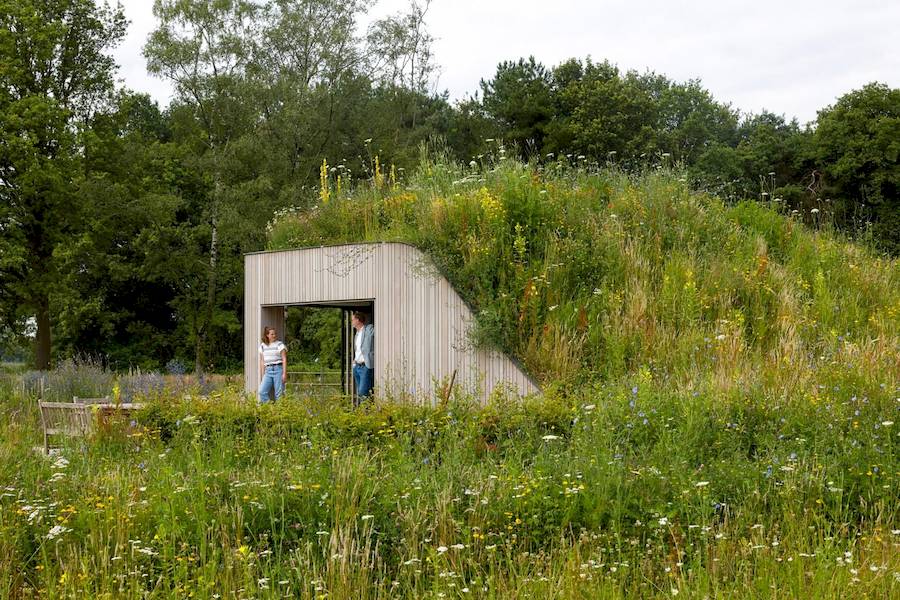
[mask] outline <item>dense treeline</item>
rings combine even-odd
[[[877,246],[896,255],[900,248],[900,187],[900,91],[875,82],[842,96],[834,105],[821,109],[815,122],[803,126],[774,113],[744,114],[714,99],[699,81],[675,82],[655,73],[620,72],[613,64],[572,59],[550,70],[532,59],[501,63],[493,79],[481,82],[482,100],[470,102],[469,111],[479,111],[494,128],[493,133],[515,143],[522,153],[542,156],[575,155],[637,168],[647,164],[649,158],[682,165],[695,184],[731,200],[750,198],[783,202],[817,225],[824,219],[854,236],[867,230]]]
[[[900,165],[900,90],[874,83],[846,94],[805,127],[776,114],[747,115],[713,98],[698,81],[676,82],[655,73],[620,72],[613,64],[574,59],[550,69],[532,59],[504,62],[470,99],[455,103],[429,87],[435,67],[422,6],[374,22],[362,36],[356,25],[370,4],[364,0],[277,0],[265,5],[239,0],[218,2],[158,0],[155,4],[156,26],[144,49],[149,71],[174,83],[175,97],[168,107],[160,107],[146,95],[116,88],[110,51],[123,37],[126,25],[121,10],[97,6],[90,0],[0,0],[0,274],[0,346],[8,356],[20,356],[33,335],[35,365],[46,368],[54,358],[83,352],[107,357],[113,367],[230,369],[241,361],[242,253],[263,249],[267,224],[276,211],[315,204],[322,169],[341,174],[343,186],[372,177],[400,178],[417,165],[422,146],[439,143],[459,161],[477,160],[503,139],[507,150],[535,160],[593,161],[638,169],[661,163],[679,164],[695,184],[730,199],[778,200],[816,225],[826,221],[854,235],[864,230],[872,242],[890,253],[900,252]]]

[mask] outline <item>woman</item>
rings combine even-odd
[[[284,392],[287,369],[286,346],[280,341],[276,339],[276,329],[267,325],[263,330],[262,341],[259,347],[259,361],[260,383],[258,390],[259,400],[262,404],[268,402],[273,386],[275,400],[279,399]]]

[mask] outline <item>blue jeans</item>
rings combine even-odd
[[[258,389],[259,401],[264,404],[269,401],[273,386],[274,388],[274,399],[277,400],[284,394],[284,382],[282,381],[283,365],[280,363],[275,365],[269,365],[265,367],[264,373]]]
[[[360,399],[371,396],[374,380],[374,369],[367,368],[365,365],[354,364],[352,371],[356,387],[356,396],[354,400],[355,405],[359,404]]]

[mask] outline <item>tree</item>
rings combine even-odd
[[[84,224],[79,233],[68,238],[57,250],[60,269],[58,288],[66,293],[56,296],[56,347],[60,353],[101,355],[114,367],[136,366],[156,368],[175,356],[180,336],[176,335],[171,305],[173,288],[168,280],[155,276],[148,257],[156,252],[160,231],[170,226],[183,197],[169,192],[178,167],[162,159],[171,134],[166,117],[148,96],[121,92],[117,95],[115,109],[95,115],[82,137],[83,153],[83,174],[74,195],[84,214]],[[171,249],[173,257],[183,255],[178,249]]]
[[[449,114],[449,120],[447,124],[446,137],[447,145],[451,148],[456,159],[466,163],[479,158],[485,153],[487,146],[486,140],[502,138],[503,133],[496,122],[485,111],[480,100],[476,97],[463,100],[455,104]]]
[[[884,84],[872,83],[839,98],[835,105],[819,111],[815,134],[816,156],[824,173],[824,193],[841,202],[846,226],[853,226],[848,220],[858,206],[871,216],[875,236],[891,254],[900,254],[900,140],[900,89],[893,89]]]
[[[115,63],[105,52],[122,40],[126,25],[121,8],[97,7],[91,0],[16,0],[0,2],[0,182],[0,273],[0,306],[6,326],[20,327],[25,318],[36,319],[35,366],[40,369],[49,368],[51,357],[52,294],[59,278],[57,250],[62,242],[82,228],[79,206],[73,201],[81,159],[78,139],[85,121],[111,99]]]
[[[558,87],[560,112],[565,120],[557,135],[567,142],[571,140],[570,151],[575,151],[603,160],[610,155],[624,161],[635,160],[654,152],[656,140],[656,107],[650,93],[641,87],[639,79],[633,72],[622,78],[617,68],[608,62],[594,63],[588,60],[580,71],[571,65],[566,65],[565,76]],[[562,151],[564,144],[556,144]]]
[[[349,149],[343,143],[358,131],[357,127],[366,120],[360,109],[371,88],[371,81],[365,76],[367,57],[355,32],[358,17],[364,12],[367,3],[361,0],[342,2],[335,0],[279,0],[269,5],[260,16],[261,24],[260,38],[254,45],[254,58],[249,75],[252,82],[252,101],[260,111],[259,127],[255,133],[257,150],[267,159],[263,171],[285,190],[285,195],[295,204],[299,186],[317,180],[322,159],[350,156],[362,149],[362,136]]]
[[[742,195],[746,197],[779,198],[789,207],[806,210],[815,205],[816,198],[811,198],[809,193],[804,193],[801,184],[813,170],[808,160],[809,148],[809,132],[800,128],[796,118],[789,122],[782,116],[767,112],[746,116],[738,128],[738,140],[736,152],[743,169],[741,181]]]
[[[259,5],[245,0],[224,0],[212,3],[198,0],[155,0],[153,11],[160,22],[144,49],[150,72],[173,81],[178,99],[191,109],[199,127],[196,140],[196,165],[209,179],[208,203],[203,208],[202,223],[209,233],[207,266],[205,282],[191,287],[194,306],[198,287],[204,290],[203,310],[193,318],[192,336],[195,342],[195,370],[199,375],[207,365],[206,355],[208,338],[218,316],[216,298],[218,285],[221,219],[229,212],[225,202],[235,197],[225,191],[230,172],[229,157],[230,147],[254,121],[253,107],[247,106],[248,91],[246,72],[251,59],[252,41],[258,34]]]
[[[426,30],[425,18],[430,6],[430,0],[423,3],[411,0],[408,11],[374,21],[367,32],[365,53],[368,58],[365,75],[375,83],[366,112],[374,117],[367,120],[367,138],[372,138],[380,150],[384,150],[393,162],[411,168],[418,157],[420,144],[449,131],[450,111],[446,91],[443,95],[429,94],[429,87],[436,67],[433,61],[432,45],[433,39]]]
[[[664,88],[657,99],[659,119],[657,126],[660,151],[670,153],[674,159],[689,164],[696,162],[703,153],[716,144],[729,144],[734,142],[736,136],[738,119],[736,112],[728,106],[716,102],[708,91],[702,87],[699,81],[692,80],[684,83],[671,83]]]
[[[413,0],[408,13],[391,16],[376,21],[370,26],[367,36],[370,60],[370,71],[382,85],[423,93],[427,92],[430,81],[435,69],[431,47],[434,40],[426,30],[425,19],[431,0],[425,0],[423,4]]]
[[[555,102],[552,87],[552,74],[532,56],[515,62],[505,61],[499,64],[494,78],[489,81],[481,80],[480,85],[483,96],[482,102],[486,112],[497,121],[504,130],[504,139],[515,144],[523,154],[530,152],[542,154],[548,125],[556,112]]]

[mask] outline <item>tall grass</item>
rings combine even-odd
[[[848,389],[820,404],[772,404],[756,394],[684,395],[641,376],[603,385],[566,399],[550,394],[539,400],[482,406],[458,396],[444,409],[382,401],[359,413],[338,402],[295,399],[258,407],[237,392],[224,392],[204,400],[159,398],[140,414],[141,428],[119,427],[48,459],[31,452],[39,432],[16,419],[4,427],[0,456],[0,597],[157,597],[480,597],[702,597],[887,597],[898,590],[900,534],[896,498],[898,444],[895,388],[863,397]]]

